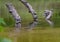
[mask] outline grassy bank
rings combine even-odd
[[[13,18],[9,12],[8,11],[7,7],[5,5],[6,3],[11,2],[15,7],[20,16],[21,16],[22,20],[22,24],[23,26],[26,25],[27,27],[28,23],[29,23],[33,20],[32,17],[33,16],[29,13],[28,12],[27,8],[18,0],[3,0],[5,1],[1,0],[0,1],[0,11],[1,9],[0,17],[4,18],[4,19],[8,26],[14,26],[14,22],[15,23]],[[45,24],[42,22],[46,21],[44,19],[43,14],[45,9],[49,9],[53,8],[54,9],[53,13],[54,12],[53,16],[52,19],[53,17],[52,22],[53,20],[56,25],[55,21],[56,23],[57,21],[56,22],[57,17],[60,17],[59,14],[60,10],[59,12],[60,7],[59,9],[60,5],[59,6],[60,0],[27,0],[32,6],[37,13],[39,21],[39,23],[42,23],[42,26]],[[58,22],[59,21],[60,18],[58,18]],[[47,23],[45,22],[46,24],[47,26]],[[56,24],[59,25],[58,23]],[[38,25],[40,26],[41,24]],[[43,19],[43,20],[42,21],[42,19]],[[11,21],[12,21],[12,22],[11,23]]]

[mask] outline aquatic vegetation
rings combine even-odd
[[[0,18],[0,25],[6,25],[6,24],[3,18]]]
[[[0,32],[3,32],[4,31],[4,27],[2,26],[0,26]]]
[[[11,42],[13,41],[7,38],[0,38],[0,42]]]

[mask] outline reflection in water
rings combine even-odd
[[[49,24],[52,28],[54,25],[54,23],[50,20],[46,19],[46,20]]]
[[[14,42],[17,42],[17,38],[20,32],[20,28],[14,28],[13,32],[10,31],[9,36],[9,38],[15,37],[13,38],[14,40]]]
[[[9,36],[8,34],[9,38],[12,38],[13,36],[13,42],[17,42],[18,38],[20,35],[22,30],[21,29],[23,28],[14,28],[11,32],[10,30]],[[34,21],[33,22],[29,24],[29,28],[24,30],[26,30],[25,33],[27,31],[28,33],[29,29],[30,29],[30,30],[36,26],[38,22]],[[25,34],[24,33],[24,35],[25,35]]]
[[[29,24],[29,28],[33,28],[39,23],[36,21],[34,21]]]
[[[19,41],[24,42],[29,42],[29,38],[28,40],[29,36],[29,32],[28,29],[24,29],[18,28],[14,28],[11,32],[10,30],[9,36],[8,34],[9,38],[12,38],[13,36],[13,42],[21,42]],[[26,37],[26,35],[27,35],[27,36]]]
[[[15,28],[21,28],[21,23],[17,23],[17,22],[16,20]],[[19,21],[18,20],[18,22],[19,22]]]

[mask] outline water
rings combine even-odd
[[[52,25],[50,24],[49,23],[52,22],[51,20],[50,22],[47,21],[38,21],[38,22],[35,22],[35,21],[32,22],[30,23],[29,26],[26,27],[22,27],[22,28],[10,28],[10,27],[7,27],[3,29],[3,31],[2,32],[0,32],[0,37],[1,39],[0,39],[0,42],[2,40],[6,42],[55,42],[55,40],[57,39],[57,41],[60,41],[60,40],[59,40],[60,39],[60,36],[59,36],[60,35],[60,27],[58,25],[59,25],[58,22],[59,22],[59,19],[58,19],[57,20],[55,19],[55,20],[53,20],[54,25],[53,26],[56,26],[54,28],[51,28]],[[43,22],[45,25],[43,25]],[[48,25],[46,25],[48,23]],[[40,22],[40,25],[39,22]],[[58,21],[58,22],[57,21]],[[56,23],[57,22],[57,23]],[[49,25],[49,26],[48,26]],[[47,26],[47,27],[46,26]],[[58,26],[58,27],[57,27]],[[58,39],[59,38],[59,39]]]

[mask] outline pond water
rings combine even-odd
[[[60,25],[59,25],[60,23],[59,23],[59,19],[56,20],[53,20],[53,22],[49,20],[46,21],[38,21],[38,22],[36,22],[34,21],[32,22],[27,27],[22,27],[22,28],[10,28],[10,27],[5,27],[4,29],[3,27],[1,28],[2,31],[0,31],[0,42],[55,42],[57,38],[57,41],[60,41],[59,39],[60,39],[60,36],[59,36],[60,35]],[[52,25],[54,23],[54,25]],[[52,24],[49,23],[52,23]],[[51,27],[53,27],[51,28]],[[56,23],[57,22],[57,23]],[[3,29],[2,29],[3,28]],[[54,28],[54,29],[53,29]],[[59,38],[59,39],[58,38]]]

